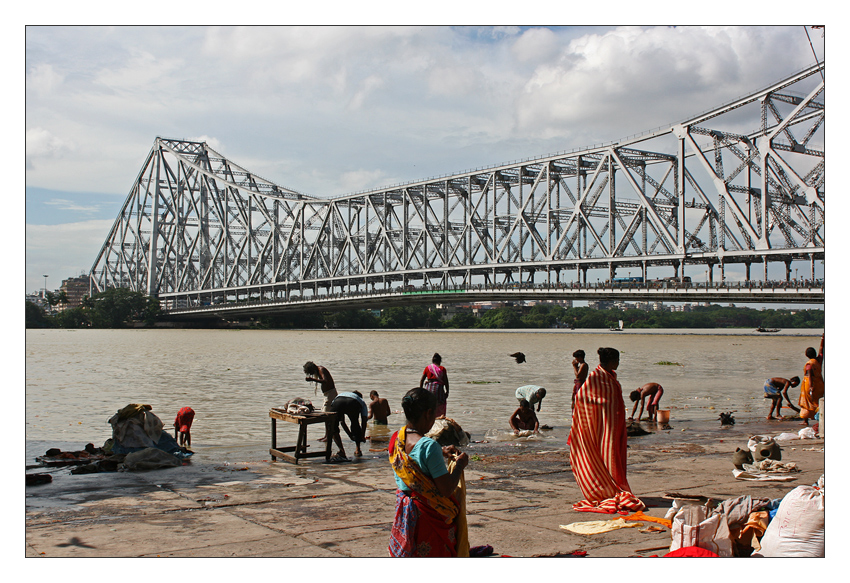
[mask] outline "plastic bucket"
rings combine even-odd
[[[657,410],[657,423],[665,424],[669,423],[670,415],[670,410]]]

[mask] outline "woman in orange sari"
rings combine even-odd
[[[624,514],[645,509],[645,505],[632,493],[626,477],[627,447],[626,414],[621,386],[615,374],[619,364],[619,352],[612,348],[599,348],[600,364],[589,375],[576,394],[569,440],[570,450],[570,463],[573,473],[585,499],[573,505],[573,510],[580,511]]]
[[[801,384],[801,392],[799,403],[801,410],[799,415],[804,421],[804,423],[807,427],[809,419],[813,419],[819,408],[819,401],[824,395],[824,380],[822,375],[821,360],[813,347],[809,347],[806,351],[806,355],[809,359],[805,366],[805,375]]]
[[[444,557],[469,556],[469,549],[464,492],[463,470],[468,463],[468,456],[452,446],[442,447],[434,440],[425,435],[431,428],[437,416],[435,395],[424,388],[413,388],[404,396],[402,404],[408,422],[391,437],[389,445],[390,462],[394,471],[397,487],[397,501],[388,554],[394,557]],[[443,456],[451,458],[448,467]]]

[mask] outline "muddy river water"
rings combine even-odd
[[[735,411],[736,432],[754,433],[800,429],[795,422],[765,422],[769,402],[762,398],[765,378],[802,376],[807,346],[817,347],[822,330],[784,330],[773,335],[743,330],[590,331],[586,330],[497,331],[227,330],[140,329],[136,330],[26,330],[26,434],[28,463],[48,447],[81,449],[89,441],[98,446],[111,436],[110,416],[129,403],[147,403],[169,429],[179,408],[190,405],[196,412],[192,433],[193,450],[206,457],[235,462],[268,459],[270,439],[269,409],[298,396],[322,403],[312,383],[305,382],[301,366],[309,359],[330,369],[340,390],[378,391],[391,405],[390,429],[404,423],[400,402],[405,391],[415,386],[434,352],[441,353],[451,386],[447,415],[460,423],[474,441],[513,442],[506,437],[508,418],[516,407],[515,388],[531,383],[547,388],[539,422],[552,427],[532,446],[544,449],[564,448],[569,429],[572,384],[571,353],[580,348],[586,351],[592,367],[597,364],[596,348],[609,345],[621,351],[619,376],[629,410],[628,392],[649,381],[659,382],[665,389],[660,408],[669,409],[671,430],[647,436],[648,441],[675,438],[695,442],[720,436],[719,412]],[[518,365],[508,354],[521,350],[528,361]],[[280,441],[288,439],[287,429],[280,423]],[[796,402],[795,389],[788,392]]]

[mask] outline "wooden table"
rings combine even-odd
[[[336,419],[336,413],[316,412],[300,414],[291,414],[281,409],[273,408],[268,412],[271,419],[271,447],[269,451],[273,462],[279,457],[287,461],[297,464],[299,459],[325,456],[325,462],[330,460],[332,448],[332,440],[328,437],[324,451],[308,452],[307,435],[307,426],[316,423],[325,423],[325,436],[330,436],[332,432],[332,424]],[[285,421],[298,424],[299,428],[296,446],[277,447],[277,420]],[[284,452],[293,452],[293,456]]]

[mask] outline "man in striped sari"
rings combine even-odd
[[[600,364],[589,375],[577,392],[569,440],[570,450],[570,463],[576,480],[585,498],[573,506],[573,510],[606,513],[627,513],[641,510],[646,507],[631,491],[626,475],[627,448],[626,415],[621,385],[617,380],[616,371],[619,364],[619,352],[612,348],[599,348]]]

